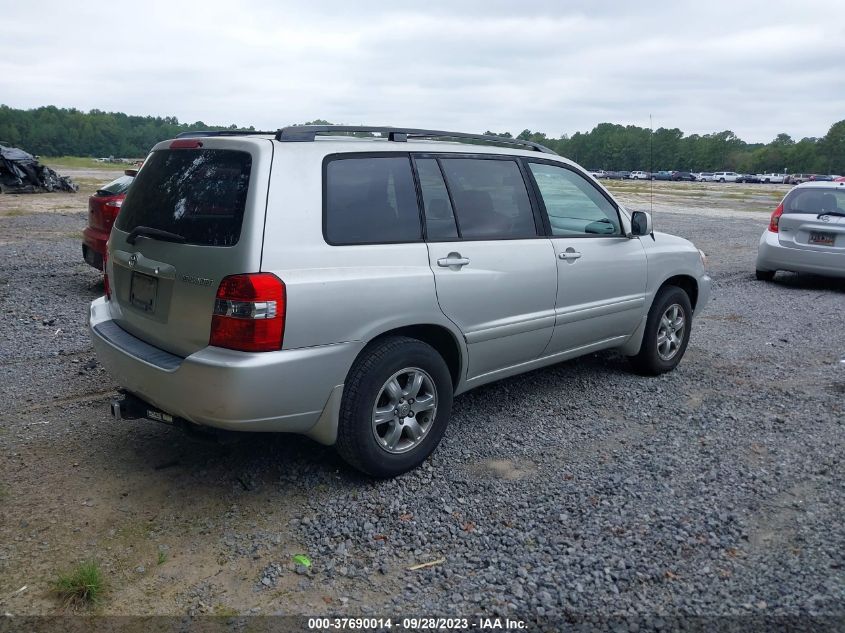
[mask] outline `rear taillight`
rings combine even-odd
[[[779,219],[784,212],[783,205],[781,202],[771,215],[770,222],[768,230],[777,234],[779,230]]]
[[[103,258],[103,268],[104,277],[103,279],[105,296],[108,301],[111,297],[109,277],[107,267],[109,254],[108,243],[106,243]]]
[[[107,227],[111,227],[117,216],[123,203],[123,199],[117,199],[119,200],[109,201],[103,205],[103,220]]]
[[[255,352],[273,351],[281,349],[283,340],[286,308],[286,289],[284,283],[275,275],[268,273],[255,273],[229,276],[222,280],[217,292],[214,307],[209,345],[242,351]]]

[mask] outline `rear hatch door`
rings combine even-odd
[[[778,238],[781,245],[786,247],[819,252],[845,252],[845,217],[839,214],[845,213],[845,188],[823,187],[794,188],[783,201],[784,211],[778,222]]]
[[[273,151],[273,141],[263,138],[206,137],[159,143],[144,163],[124,201],[109,240],[109,267],[111,290],[111,316],[121,328],[152,345],[181,356],[186,356],[208,345],[214,301],[220,281],[227,275],[260,271],[268,183]]]

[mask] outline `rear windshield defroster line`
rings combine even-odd
[[[131,232],[137,227],[142,226],[182,236],[187,244],[214,246],[234,246],[239,240],[251,174],[251,157],[248,152],[232,150],[200,149],[168,149],[153,152],[148,158],[129,190],[115,225],[120,231]]]

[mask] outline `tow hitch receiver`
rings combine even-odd
[[[117,420],[127,420],[148,419],[172,425],[176,423],[174,417],[149,405],[139,398],[131,394],[124,392],[122,398],[112,400],[110,407],[112,416]]]

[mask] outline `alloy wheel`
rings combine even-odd
[[[414,448],[423,440],[431,428],[435,419],[437,410],[437,392],[434,382],[428,373],[419,368],[409,367],[396,372],[385,382],[378,394],[372,415],[372,427],[373,433],[380,447],[389,453],[396,454],[404,453]]]
[[[657,332],[657,351],[660,358],[664,361],[669,361],[677,354],[680,349],[684,339],[686,324],[685,313],[683,307],[678,304],[672,304],[666,310],[661,318]]]

